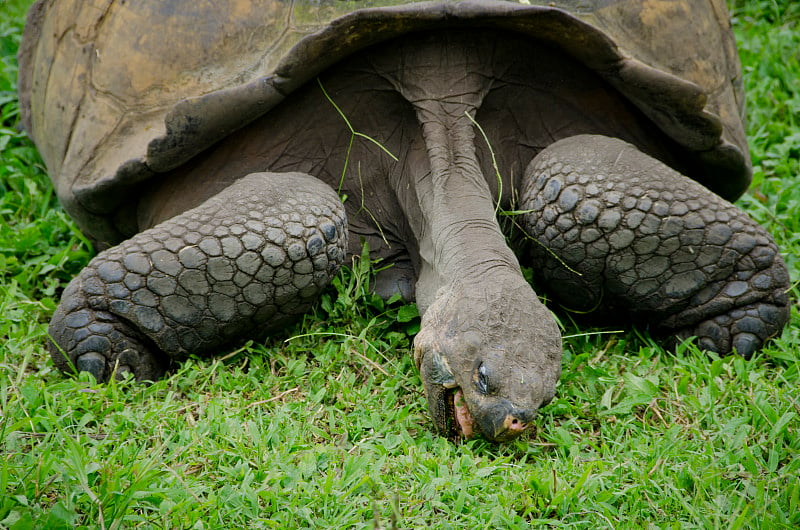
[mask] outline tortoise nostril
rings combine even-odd
[[[507,416],[505,424],[508,429],[514,431],[520,431],[524,430],[527,426],[526,422],[521,421],[519,418],[510,415]]]

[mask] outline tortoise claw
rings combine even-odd
[[[106,360],[104,356],[96,352],[88,352],[78,357],[76,361],[76,367],[79,372],[90,372],[98,382],[103,382],[105,379],[106,365]]]
[[[739,333],[733,338],[732,345],[736,352],[740,355],[746,358],[750,358],[762,345],[762,339],[751,333]]]
[[[134,373],[129,365],[124,364],[122,365],[118,365],[114,371],[115,379],[119,381],[123,380],[128,376],[126,375]]]

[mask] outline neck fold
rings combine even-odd
[[[417,187],[418,198],[427,219],[432,255],[422,256],[434,267],[439,276],[453,280],[477,277],[484,280],[487,275],[520,270],[516,258],[506,243],[495,216],[496,203],[483,174],[476,155],[474,125],[467,113],[474,114],[474,107],[461,103],[418,102],[418,113],[430,163],[430,174],[423,176]]]
[[[496,203],[476,155],[474,118],[496,76],[492,71],[494,48],[485,42],[479,43],[461,34],[445,38],[444,44],[441,36],[430,43],[423,38],[408,47],[402,46],[393,53],[392,62],[376,66],[413,107],[420,127],[430,171],[412,175],[421,219],[413,219],[413,212],[408,213],[417,236],[422,263],[416,293],[418,305],[423,312],[435,298],[439,288],[461,282],[467,285],[477,285],[488,281],[508,285],[509,275],[521,280],[521,273],[516,257],[506,243],[495,216]]]

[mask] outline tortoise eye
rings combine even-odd
[[[481,364],[478,370],[478,375],[476,384],[478,391],[484,394],[489,394],[489,387],[487,377],[487,369],[485,365]]]

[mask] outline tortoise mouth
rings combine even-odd
[[[463,392],[460,387],[455,387],[446,391],[445,396],[447,404],[448,415],[450,416],[451,433],[452,437],[460,439],[470,439],[476,436],[478,432],[477,425],[464,399]]]
[[[440,397],[444,402],[444,413],[439,424],[443,426],[442,434],[455,442],[468,440],[480,437],[492,442],[507,442],[515,439],[533,428],[533,424],[530,420],[525,421],[507,413],[502,414],[503,420],[497,425],[490,421],[485,426],[483,422],[478,421],[468,407],[461,387],[456,386],[449,388],[445,388]]]

